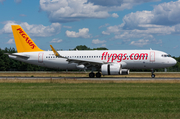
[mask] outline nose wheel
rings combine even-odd
[[[155,74],[152,74],[151,77],[154,78],[155,78]]]
[[[154,70],[152,68],[152,70],[151,74],[152,72],[151,77],[154,78],[155,78]]]

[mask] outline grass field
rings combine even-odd
[[[171,118],[180,119],[180,83],[111,83],[106,83],[0,83],[0,117],[5,119],[10,118],[45,118],[49,119],[54,118],[73,118],[77,119],[86,118],[92,119],[96,118],[101,119],[108,118],[120,118],[124,119],[127,118],[150,119],[154,118],[161,119],[167,119]]]

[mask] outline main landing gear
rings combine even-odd
[[[154,78],[155,78],[154,70],[152,68],[152,70],[151,74],[152,72],[151,77]]]
[[[90,74],[89,72],[89,78],[94,78],[95,77],[95,73],[91,72]],[[99,72],[97,73],[96,74],[96,78],[101,78],[101,73]]]
[[[101,73],[99,72],[97,73],[96,74],[96,78],[101,78]]]
[[[92,72],[90,73],[89,74],[89,78],[94,78],[95,74]]]

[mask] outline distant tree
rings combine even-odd
[[[99,47],[101,48],[93,48],[93,50],[108,50],[108,49],[104,47]]]
[[[5,63],[1,58],[0,60],[0,71],[6,71],[6,67],[5,69],[6,66]]]
[[[77,47],[73,49],[76,50],[76,49],[79,50],[91,50],[91,49],[84,45],[78,45],[80,46],[75,46]]]
[[[80,46],[75,46],[77,47],[73,49],[76,50],[76,49],[79,50],[109,50],[107,48],[103,47],[98,48],[94,48],[92,49],[88,47],[85,45],[78,45]]]

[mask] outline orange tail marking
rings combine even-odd
[[[14,38],[16,45],[16,46],[18,53],[23,52],[31,52],[44,51],[40,49],[33,41],[26,33],[21,27],[22,26],[16,25],[12,25],[12,29],[14,37]]]

